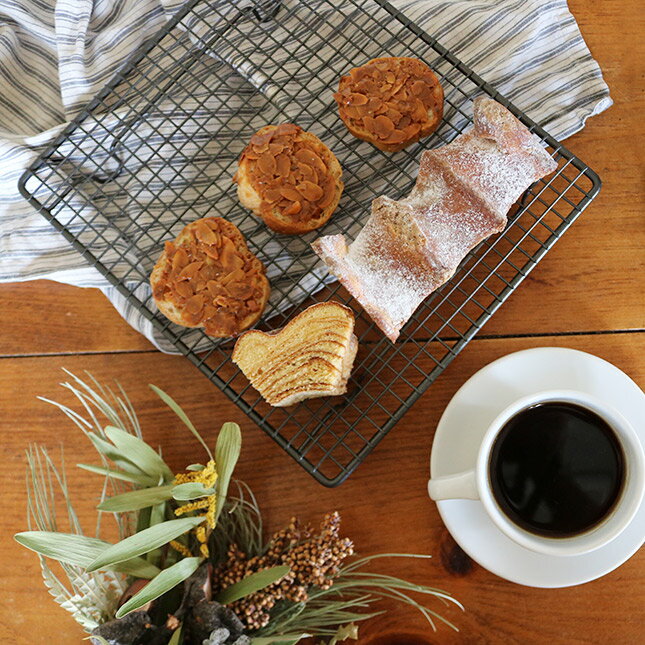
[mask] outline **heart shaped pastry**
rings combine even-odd
[[[314,304],[299,314],[280,330],[268,333],[254,330],[245,333],[237,340],[232,356],[233,362],[237,364],[253,386],[271,406],[286,407],[308,398],[341,395],[347,391],[347,381],[353,365],[359,343],[353,332],[355,323],[353,311],[335,301]]]

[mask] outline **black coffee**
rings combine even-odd
[[[567,537],[585,532],[600,522],[610,511],[620,495],[624,477],[624,458],[621,447],[613,431],[605,421],[592,411],[573,404],[561,402],[549,402],[527,408],[508,421],[499,434],[492,448],[489,474],[494,497],[502,510],[514,523],[535,534],[551,537]]]

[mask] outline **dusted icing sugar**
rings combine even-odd
[[[468,252],[487,237],[504,229],[509,208],[532,183],[555,169],[556,165],[534,136],[502,106],[490,99],[480,98],[474,102],[475,128],[444,147],[423,153],[416,184],[409,196],[397,202],[382,196],[373,201],[371,217],[348,249],[341,236],[326,236],[314,242],[313,247],[333,273],[360,303],[391,340],[396,340],[402,327],[423,300],[450,277]]]

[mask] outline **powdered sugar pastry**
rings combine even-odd
[[[371,216],[354,241],[348,246],[343,235],[323,236],[311,245],[330,270],[358,301],[391,341],[396,341],[401,329],[422,301],[451,277],[467,253],[484,239],[503,230],[507,223],[507,213],[512,205],[532,183],[556,170],[557,164],[542,147],[539,140],[505,108],[490,98],[480,97],[474,100],[474,128],[443,147],[423,152],[416,184],[408,197],[398,201],[382,196],[373,201]]]

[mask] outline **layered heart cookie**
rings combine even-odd
[[[325,302],[313,305],[296,316],[280,330],[267,333],[256,330],[246,332],[237,340],[232,356],[233,363],[237,364],[253,386],[271,406],[286,407],[308,398],[340,395],[346,393],[347,383],[359,345],[354,332],[354,315],[350,309],[336,302]]]

